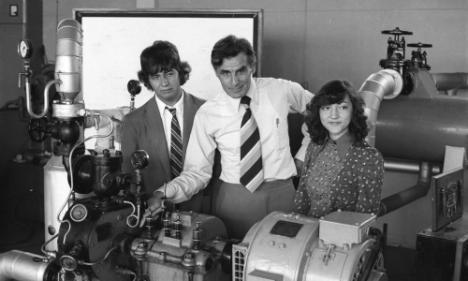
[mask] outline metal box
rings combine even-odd
[[[319,238],[326,244],[334,244],[338,246],[342,246],[346,245],[350,246],[353,244],[362,243],[367,237],[369,228],[376,219],[376,215],[372,214],[343,211],[337,211],[332,213],[331,213],[320,219],[319,234]]]

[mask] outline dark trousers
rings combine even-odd
[[[280,180],[268,182],[264,182],[253,194],[242,185],[238,184],[233,184],[220,181],[214,186],[212,199],[213,215],[217,216],[225,223],[228,232],[229,238],[242,239],[250,228],[258,221],[262,219],[268,214],[273,211],[279,211],[290,212],[293,208],[293,202],[295,190],[291,179],[286,180]]]

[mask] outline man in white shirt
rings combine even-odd
[[[313,95],[297,83],[281,79],[267,78],[253,78],[251,74],[255,73],[256,58],[252,47],[247,40],[230,35],[218,41],[213,48],[211,55],[211,62],[224,91],[201,106],[195,117],[192,133],[187,150],[185,165],[181,175],[157,190],[149,201],[148,212],[155,214],[160,209],[161,201],[164,197],[177,203],[185,201],[205,187],[211,178],[215,149],[220,150],[222,171],[219,184],[213,188],[213,214],[221,218],[227,226],[230,237],[242,238],[251,226],[269,213],[276,210],[291,211],[295,191],[291,178],[296,175],[296,168],[290,152],[287,117],[290,112],[304,112]]]
[[[204,101],[184,91],[181,87],[188,79],[190,67],[187,63],[181,61],[176,46],[167,41],[155,41],[153,45],[144,49],[140,56],[141,69],[138,73],[139,80],[150,90],[154,92],[154,98],[149,99],[144,105],[126,115],[123,121],[121,135],[123,159],[123,169],[126,173],[132,170],[130,159],[133,152],[137,150],[145,150],[149,155],[149,165],[143,172],[144,191],[150,194],[158,187],[178,176],[182,168],[195,113]],[[186,209],[201,210],[201,194],[186,204]]]

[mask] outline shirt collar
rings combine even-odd
[[[182,93],[181,98],[172,106],[170,106],[166,104],[160,99],[158,97],[156,94],[154,95],[160,114],[163,115],[165,111],[166,107],[171,108],[175,108],[177,112],[182,112],[183,108],[184,100],[184,92],[181,88]]]
[[[340,159],[344,159],[349,148],[353,143],[354,141],[354,137],[348,132],[336,140],[334,140],[328,139],[328,143],[336,145]]]
[[[257,86],[255,81],[251,76],[250,86],[248,92],[245,94],[252,99],[251,100],[250,104],[251,106],[258,103],[258,97]],[[240,98],[233,98],[228,95],[225,93],[223,93],[229,105],[233,110],[238,111],[240,110]]]

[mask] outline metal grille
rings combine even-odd
[[[233,260],[232,267],[233,265],[232,272],[233,272],[232,277],[232,281],[244,281],[245,267],[245,258],[247,250],[247,247],[240,245],[233,245],[232,252]]]

